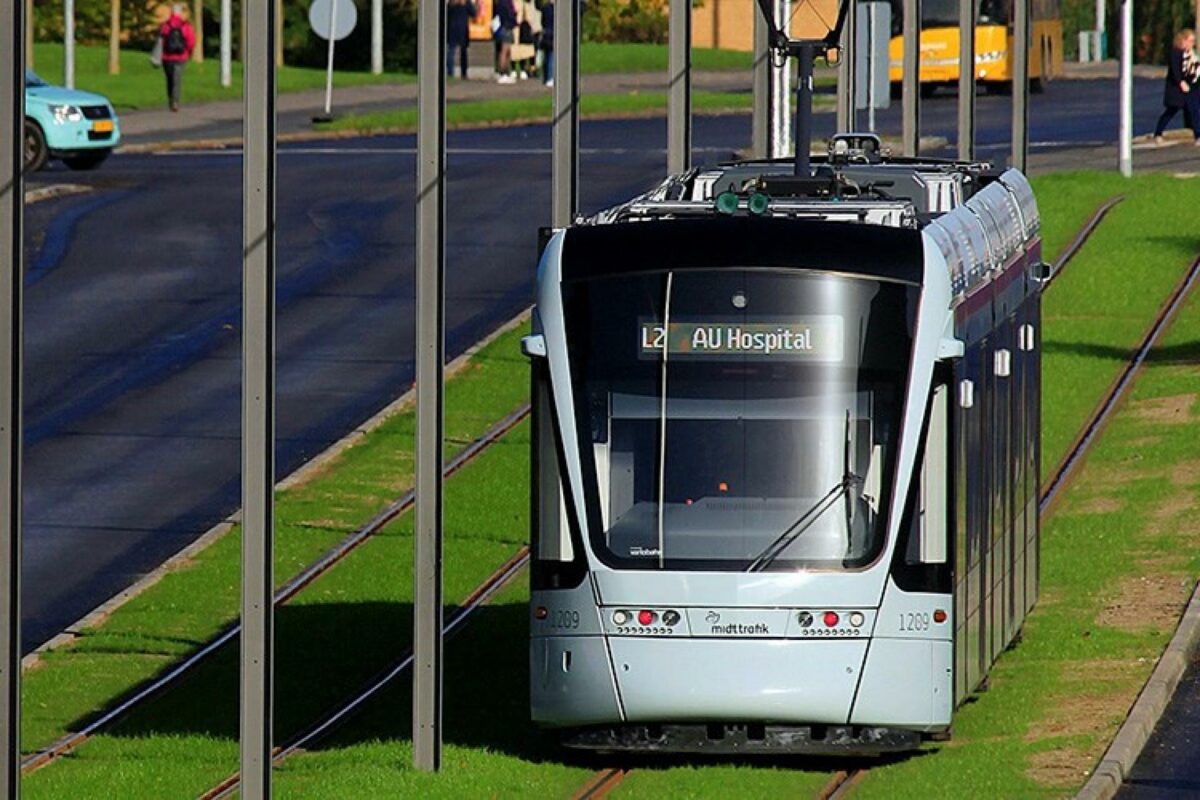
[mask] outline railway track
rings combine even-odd
[[[1160,311],[1129,363],[1110,387],[1069,452],[1046,485],[1040,501],[1041,514],[1046,514],[1126,391],[1138,369],[1200,276],[1200,259],[1196,260]],[[172,686],[240,632],[240,625],[233,625],[186,660],[79,730],[22,761],[22,771],[27,773],[53,762],[127,715],[133,709]],[[277,764],[335,729],[411,666],[413,654],[409,650],[336,708],[277,748],[272,759]],[[414,495],[410,491],[276,592],[276,605],[288,601],[414,504]],[[459,631],[479,608],[514,579],[529,562],[528,548],[523,548],[468,597],[445,625],[443,633],[448,637]],[[500,422],[448,463],[443,474],[450,477],[529,416],[528,404]],[[573,797],[580,798],[601,798],[619,785],[632,770],[624,768],[607,768],[596,773]],[[1111,209],[1123,198],[1117,197],[1101,205],[1073,239],[1055,265],[1056,274],[1064,268]],[[818,796],[822,800],[834,800],[848,795],[869,770],[857,768],[836,772]],[[240,784],[235,774],[200,796],[208,800],[233,796]]]
[[[1125,195],[1118,195],[1107,200],[1098,207],[1066,246],[1053,265],[1052,282],[1084,245],[1098,226],[1112,209],[1125,199]]]
[[[275,748],[272,758],[273,764],[277,765],[309,744],[326,735],[364,706],[381,691],[410,668],[414,660],[414,653],[410,647],[357,691],[316,722],[291,737],[287,743]],[[442,635],[448,640],[465,625],[469,618],[515,578],[529,562],[529,547],[524,545],[517,553],[474,590],[453,613],[443,626]],[[240,786],[240,775],[235,773],[201,795],[199,800],[217,800],[233,796]]]
[[[71,753],[94,736],[112,726],[142,704],[176,685],[224,646],[235,640],[241,632],[241,623],[234,623],[194,653],[98,716],[79,730],[65,736],[22,760],[21,769],[23,774],[29,774]],[[410,490],[276,591],[274,602],[277,607],[287,602],[365,543],[414,504],[415,492]],[[530,413],[530,406],[526,404],[496,424],[448,462],[443,471],[446,477],[453,475],[524,420]]]

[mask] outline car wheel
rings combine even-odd
[[[109,151],[105,150],[66,158],[62,159],[68,167],[73,170],[83,171],[95,169],[103,163],[109,155]]]
[[[24,166],[26,172],[34,172],[41,169],[49,159],[49,151],[45,136],[40,126],[34,121],[26,120],[24,126]]]

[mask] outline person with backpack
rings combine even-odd
[[[190,59],[196,45],[196,36],[193,26],[183,18],[184,4],[174,3],[170,17],[160,27],[159,43],[161,52],[160,56],[166,79],[167,92],[169,105],[172,112],[178,112],[180,103],[182,79],[185,65]]]

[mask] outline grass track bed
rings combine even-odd
[[[238,614],[239,535],[236,529],[197,556],[185,569],[177,570],[112,615],[103,626],[86,632],[72,646],[49,652],[23,678],[22,747],[29,753],[75,729],[98,709],[106,706],[213,636]],[[414,419],[409,409],[364,438],[327,469],[300,487],[278,494],[275,571],[281,584],[361,525],[411,485]],[[469,366],[447,384],[447,455],[456,452],[526,400],[529,381],[515,366],[521,363],[516,349],[519,332],[514,331],[500,338],[470,361]]]
[[[1165,642],[1200,560],[1179,556],[1175,525],[1196,501],[1195,487],[1181,484],[1184,467],[1148,468],[1197,451],[1195,441],[1168,440],[1197,410],[1178,396],[1195,384],[1200,317],[1194,300],[1161,349],[1173,362],[1153,355],[1135,390],[1135,403],[1122,410],[1045,532],[1042,602],[1026,628],[1026,643],[1000,660],[989,692],[959,712],[953,742],[871,773],[855,792],[871,797],[1058,796],[1078,786],[1127,709]],[[504,592],[447,647],[446,769],[436,778],[411,770],[409,683],[403,680],[314,751],[295,756],[276,775],[279,796],[568,796],[602,764],[566,754],[528,724],[526,587],[517,584]],[[1150,176],[1130,182],[1092,173],[1035,180],[1042,201],[1048,257],[1065,243],[1104,197],[1118,190],[1130,193],[1046,297],[1046,423],[1073,427],[1066,432],[1047,430],[1047,461],[1055,462],[1101,394],[1119,365],[1189,262],[1188,245],[1170,226],[1184,227],[1200,197],[1200,183]],[[410,522],[404,517],[280,613],[277,742],[409,644],[411,561]],[[232,652],[119,729],[80,750],[78,757],[37,774],[25,785],[31,796],[74,796],[98,791],[194,795],[236,768],[236,659]],[[528,470],[526,423],[447,484],[446,597],[461,597],[525,541],[528,509],[522,481]],[[828,761],[693,765],[680,761],[640,765],[616,791],[627,796],[714,797],[735,789],[740,796],[813,795],[829,779]],[[1144,610],[1146,598],[1134,591],[1144,577],[1170,601],[1155,607],[1154,625],[1130,628],[1121,609]],[[502,352],[522,396],[527,384],[512,340]],[[1087,325],[1080,314],[1114,311],[1121,324]],[[323,518],[330,499],[313,496],[304,518]]]

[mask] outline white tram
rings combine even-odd
[[[877,138],[838,136],[811,178],[791,178],[791,162],[742,162],[671,177],[648,194],[552,235],[540,261],[533,332],[522,345],[534,368],[531,702],[534,722],[562,730],[565,744],[599,750],[869,752],[909,749],[949,730],[953,709],[983,682],[992,663],[1017,635],[1038,593],[1040,290],[1044,280],[1036,202],[1025,177],[978,164],[880,158]]]

